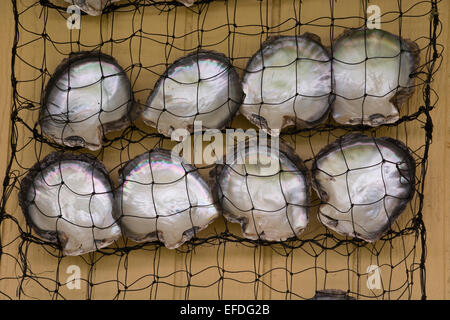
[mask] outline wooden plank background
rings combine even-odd
[[[405,243],[397,245],[375,261],[366,249],[342,248],[344,254],[346,250],[356,250],[349,261],[337,252],[328,252],[313,258],[316,248],[312,247],[290,252],[284,258],[274,251],[281,248],[259,247],[247,247],[230,243],[221,243],[215,246],[203,246],[187,254],[160,248],[155,250],[151,247],[122,256],[103,256],[96,254],[61,259],[53,256],[38,245],[30,245],[24,249],[33,273],[40,280],[25,279],[23,285],[26,289],[21,298],[56,298],[55,289],[66,298],[114,298],[120,288],[118,298],[236,298],[308,298],[326,282],[327,288],[340,288],[372,295],[365,287],[365,278],[344,270],[349,266],[359,274],[366,272],[367,265],[375,262],[383,264],[402,263],[404,247],[413,246],[410,238]],[[67,42],[78,33],[69,32],[65,27],[66,14],[60,14],[53,10],[42,12],[38,3],[21,15],[22,28],[47,33],[57,44],[37,42],[28,45],[19,54],[34,66],[43,66],[51,73],[63,56],[58,50],[66,54],[72,50],[93,49],[99,42],[105,42],[102,50],[113,55],[123,66],[129,66],[139,61],[146,67],[163,62],[171,62],[197,46],[200,41],[213,49],[234,57],[250,57],[259,46],[262,38],[260,23],[268,24],[271,32],[286,34],[311,31],[320,35],[324,44],[329,46],[332,36],[329,28],[319,26],[329,22],[318,20],[315,25],[297,26],[288,19],[299,15],[304,23],[330,14],[330,2],[334,7],[334,17],[346,27],[356,27],[358,20],[338,20],[344,17],[362,15],[364,9],[360,1],[303,0],[301,13],[296,2],[279,0],[263,1],[216,2],[206,7],[207,11],[197,14],[188,9],[180,7],[168,14],[147,8],[142,13],[124,12],[98,17],[82,17],[81,46]],[[450,299],[450,245],[447,233],[450,229],[449,213],[450,209],[449,185],[450,115],[450,57],[445,53],[440,70],[434,79],[433,88],[439,93],[439,102],[432,114],[435,126],[426,182],[424,216],[427,232],[427,298]],[[9,159],[11,131],[10,115],[12,102],[11,78],[11,49],[14,37],[14,19],[10,1],[2,1],[0,5],[0,17],[3,22],[0,52],[0,122],[0,170],[2,177]],[[17,276],[20,272],[14,256],[19,242],[14,240],[18,233],[17,227],[10,222],[1,224],[2,244],[12,241],[0,262],[0,298],[17,298]],[[18,146],[25,149],[17,155],[16,163],[28,168],[39,158],[51,151],[49,147],[34,143],[30,144],[30,133],[18,127]],[[137,75],[138,68],[129,71],[131,79],[136,81],[135,88],[143,90],[135,95],[142,103],[163,69],[163,65]],[[424,143],[423,132],[416,123],[406,128],[379,130],[384,134],[408,140],[408,145],[418,147]],[[426,17],[404,18],[402,32],[405,37],[414,39],[421,35],[427,35],[429,21]],[[66,267],[72,264],[80,265],[83,279],[81,290],[69,290],[64,284]],[[117,175],[116,165],[128,158],[116,143],[117,149],[111,149],[101,156],[115,180]],[[37,102],[48,78],[22,83],[19,88],[22,95]],[[438,41],[446,47],[450,44],[448,28],[450,5],[449,1],[442,1],[439,6],[442,33]],[[314,150],[309,150],[300,138],[295,149],[305,159],[328,143],[329,136],[313,137]],[[162,43],[146,40],[120,41],[138,30],[132,25],[140,26],[143,16],[142,30],[154,33],[152,37]],[[16,77],[21,80],[34,78],[39,72],[18,61],[16,65]],[[23,218],[13,193],[6,209],[23,224]],[[369,3],[379,5],[383,13],[397,9],[397,3],[389,0],[376,0]],[[421,104],[421,96],[416,92],[402,112],[413,112]],[[323,231],[313,212],[306,236]],[[394,288],[401,283],[402,279],[389,279],[390,271],[382,269],[383,282]],[[393,32],[398,30],[398,22],[387,23],[393,15],[383,16],[383,28]],[[20,116],[33,127],[38,112],[25,111]],[[413,298],[420,298],[418,274],[415,272]],[[235,127],[249,128],[249,123],[239,116],[234,122]],[[145,147],[130,146],[131,155],[140,153],[153,142],[147,141]],[[220,26],[229,23],[245,27],[212,30],[211,26]],[[232,63],[241,70],[246,66],[247,59],[235,59]],[[37,2],[31,0],[17,0],[21,9]],[[21,44],[33,40],[33,36],[22,31]],[[229,31],[236,30],[257,35],[234,34],[223,41]],[[332,271],[326,274],[319,269],[307,269],[315,264]],[[419,1],[402,1],[403,8],[408,8]],[[208,31],[199,39],[199,33],[189,33],[200,28]],[[223,231],[223,223],[218,221],[211,228]],[[424,8],[418,5],[410,13],[423,12]],[[238,226],[232,226],[231,232],[240,234]],[[225,9],[234,20],[226,21]],[[43,45],[46,50],[46,59],[43,65]],[[253,281],[256,273],[261,276],[258,282]],[[343,29],[336,27],[334,37]],[[169,33],[175,37],[156,36]],[[112,46],[108,39],[116,40]],[[56,278],[62,285],[54,284]]]

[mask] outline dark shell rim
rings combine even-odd
[[[123,234],[131,240],[138,243],[153,242],[160,241],[167,249],[176,249],[196,236],[197,233],[205,229],[219,217],[220,213],[217,201],[215,199],[210,185],[207,180],[202,177],[195,166],[184,162],[183,158],[177,155],[177,157],[184,169],[186,174],[193,174],[197,180],[200,180],[203,186],[210,194],[213,201],[211,205],[216,209],[217,213],[205,226],[193,226],[193,228],[188,229],[183,232],[183,235],[179,242],[173,246],[168,247],[164,241],[164,237],[158,234],[159,232],[155,231],[148,234],[145,239],[148,239],[144,241],[132,236],[130,236],[128,228],[122,223],[122,219],[123,215],[122,210],[121,203],[117,203],[116,215],[114,217],[121,228]],[[121,201],[122,197],[121,196],[123,184],[133,168],[145,157],[150,157],[152,153],[158,154],[170,160],[172,159],[172,154],[170,150],[162,148],[154,148],[136,156],[134,158],[127,161],[122,168],[119,168],[118,181],[119,185],[116,192],[115,202]],[[155,234],[153,237],[147,238],[151,234]]]
[[[89,16],[92,16],[97,17],[101,15],[106,8],[110,6],[114,7],[116,5],[112,4],[115,2],[119,2],[120,0],[105,1],[104,7],[99,10],[96,9],[89,6],[88,4],[84,3],[74,3],[74,1],[72,0],[64,0],[70,4],[72,4],[71,3],[75,5],[85,14]],[[92,14],[90,13],[85,9],[89,9],[90,12],[94,12],[96,14]],[[85,7],[87,6],[88,8]]]
[[[228,118],[221,127],[214,129],[224,129],[229,124],[230,124],[238,112],[241,105],[245,97],[243,90],[241,78],[236,69],[226,55],[220,52],[209,50],[200,49],[190,53],[175,60],[171,65],[167,67],[163,74],[159,77],[147,99],[145,104],[142,108],[141,113],[151,105],[165,78],[169,78],[169,74],[174,68],[187,63],[193,61],[195,57],[204,56],[214,59],[226,65],[228,69],[228,74],[232,74],[233,78],[235,78],[240,95],[239,101],[233,101],[236,105],[234,109],[229,113]],[[167,134],[147,121],[142,115],[142,120],[147,124],[157,129],[161,133],[167,136]],[[192,130],[187,130],[191,133],[192,133]]]
[[[307,219],[307,225],[309,222],[311,207],[311,198],[312,194],[311,189],[311,176],[309,171],[303,161],[288,144],[280,140],[279,143],[279,152],[285,156],[298,170],[303,175],[305,183],[306,197],[305,201],[307,204],[305,207]],[[244,237],[247,238],[244,231],[247,223],[244,219],[240,219],[229,213],[222,206],[222,200],[220,184],[225,167],[229,167],[232,165],[226,164],[217,164],[209,173],[210,178],[209,181],[214,199],[215,202],[220,204],[220,206],[223,216],[229,221],[233,223],[239,223],[241,226],[241,230]],[[298,233],[281,241],[285,241],[294,240],[298,240],[299,235],[307,228],[307,226]],[[264,241],[268,242],[279,243],[280,241],[272,240],[267,240],[260,236],[256,241]],[[247,151],[249,147],[249,141],[245,141],[245,150]],[[237,153],[237,148],[234,152],[235,157]],[[267,150],[271,150],[271,147],[267,146]],[[223,160],[226,161],[226,154]],[[255,240],[255,239],[248,238],[248,239]]]
[[[62,146],[70,148],[74,148],[78,147],[87,148],[94,151],[100,149],[101,149],[103,143],[97,148],[89,148],[87,142],[76,142],[73,146],[66,144],[65,140],[58,138],[56,139],[43,130],[43,124],[45,117],[46,107],[49,97],[49,95],[56,83],[60,78],[69,68],[73,64],[86,61],[104,61],[113,65],[121,71],[116,75],[123,75],[127,79],[128,89],[130,95],[126,114],[121,119],[99,126],[102,130],[102,138],[110,132],[121,130],[136,120],[139,115],[139,111],[138,108],[134,107],[135,103],[131,82],[122,66],[117,61],[114,57],[99,51],[81,51],[79,52],[72,52],[59,63],[47,84],[41,97],[38,122],[43,133]]]
[[[355,300],[357,299],[347,294],[349,293],[339,289],[324,289],[322,290],[317,290],[315,296],[309,300],[328,300],[327,297],[331,300]]]
[[[103,163],[93,156],[89,154],[78,154],[58,152],[57,151],[49,154],[41,160],[35,163],[29,170],[26,176],[20,181],[20,189],[18,195],[18,201],[26,220],[26,222],[36,233],[40,237],[58,245],[59,249],[63,249],[61,245],[56,231],[50,230],[45,230],[40,228],[35,225],[28,211],[30,203],[27,199],[27,195],[37,175],[48,167],[58,162],[65,161],[79,161],[87,163],[95,169],[95,172],[99,172],[110,186],[113,206],[114,209],[114,188],[108,173]],[[112,216],[115,210],[113,209]]]
[[[162,148],[154,148],[146,151],[125,162],[118,172],[119,174],[119,183],[120,187],[124,182],[124,179],[130,174],[131,170],[135,167],[137,163],[141,161],[141,158],[144,158],[145,156],[149,157],[152,153],[156,153],[168,158],[169,159],[172,159],[172,154],[170,150]],[[183,158],[177,155],[177,157],[186,172],[192,173],[197,172],[197,168],[194,166],[185,162]]]
[[[330,64],[332,61],[332,57],[329,48],[323,45],[321,39],[317,34],[306,32],[298,36],[278,35],[269,37],[262,43],[260,47],[251,57],[247,63],[244,72],[242,79],[243,84],[246,80],[247,71],[255,59],[268,47],[272,45],[276,42],[286,39],[290,40],[295,39],[305,39],[314,43],[320,47],[328,57]],[[281,130],[294,126],[304,128],[311,128],[320,124],[326,121],[330,115],[332,106],[335,99],[335,95],[331,92],[328,97],[328,106],[322,116],[317,119],[313,121],[306,121],[302,119],[296,118],[295,124],[287,125],[283,126]],[[251,123],[259,128],[264,130],[271,134],[272,134],[271,128],[268,127],[261,122],[249,116],[250,117],[245,116]],[[331,81],[333,81],[332,77],[332,73],[330,70]],[[241,104],[241,107],[245,105],[243,100]],[[256,115],[260,117],[260,115]],[[332,82],[331,85],[332,88]]]
[[[370,238],[369,237],[363,238],[357,235],[352,236],[369,242],[373,242],[378,240],[390,229],[392,225],[406,208],[407,204],[413,199],[415,192],[415,188],[414,188],[416,179],[415,174],[416,169],[415,162],[409,150],[404,143],[399,140],[394,139],[390,137],[372,137],[359,133],[351,133],[340,137],[331,143],[322,148],[316,155],[311,168],[312,186],[321,202],[322,202],[321,192],[323,189],[316,177],[316,171],[320,171],[317,166],[317,162],[322,158],[328,156],[330,153],[358,142],[373,142],[377,145],[383,145],[391,150],[396,149],[402,153],[405,157],[405,162],[408,166],[408,173],[410,177],[409,186],[409,193],[407,198],[403,199],[399,199],[399,204],[392,213],[389,219],[389,223],[379,231],[373,233],[374,236]],[[341,235],[351,236],[349,234],[344,234],[332,229],[335,232]],[[320,216],[320,210],[319,208],[317,215],[319,221],[321,221]]]

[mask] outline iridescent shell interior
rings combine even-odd
[[[360,124],[375,126],[386,123],[395,123],[399,118],[399,110],[401,106],[412,93],[414,89],[414,78],[412,74],[418,66],[418,48],[416,44],[402,39],[386,31],[375,29],[368,30],[356,30],[344,33],[333,45],[333,68],[335,101],[332,107],[332,114],[337,123],[348,124]]]
[[[270,241],[282,241],[299,235],[306,227],[308,223],[309,203],[309,183],[307,173],[303,165],[299,166],[288,158],[284,152],[272,148],[262,149],[257,146],[249,145],[237,152],[234,161],[230,161],[219,170],[217,178],[217,192],[223,208],[225,218],[232,222],[241,223],[243,235],[247,238],[255,240],[260,239]]]
[[[362,135],[348,135],[326,147],[318,154],[312,170],[314,186],[322,201],[319,210],[319,220],[331,229],[340,234],[359,238],[370,242],[378,240],[389,228],[396,218],[401,214],[412,197],[414,192],[415,168],[414,161],[406,148],[401,142],[388,138],[372,138]]]
[[[330,94],[332,85],[331,76],[331,64],[328,52],[313,35],[304,35],[299,37],[287,36],[271,38],[265,42],[260,50],[252,58],[248,64],[243,82],[245,98],[240,110],[252,123],[272,134],[286,127],[294,125],[301,127],[313,126],[324,120],[327,116],[332,98]]]
[[[42,238],[60,244],[65,255],[79,255],[105,247],[112,243],[120,236],[121,232],[113,217],[114,205],[113,191],[108,178],[100,169],[92,165],[92,159],[85,161],[82,156],[67,156],[55,153],[43,160],[42,164],[35,167],[21,185],[21,205],[28,222]]]
[[[157,241],[163,242],[166,247],[171,249],[177,248],[211,223],[219,215],[209,187],[193,166],[183,163],[179,156],[172,156],[169,150],[155,149],[139,156],[127,163],[122,172],[118,195],[119,217],[122,228],[125,235],[136,242]]]
[[[72,147],[82,146],[94,150],[101,148],[103,141],[104,134],[110,131],[118,130],[128,125],[133,98],[129,79],[123,70],[112,57],[97,53],[80,53],[72,56],[69,60],[65,60],[59,65],[52,78],[47,85],[41,107],[40,122],[43,132],[60,144]]]
[[[185,129],[192,133],[195,121],[202,122],[203,128],[210,128],[221,129],[230,122],[237,111],[242,99],[242,87],[238,74],[225,56],[218,53],[207,51],[200,51],[177,60],[158,81],[153,91],[149,97],[142,115],[143,121],[147,124],[156,128],[166,136],[170,136],[174,129]]]

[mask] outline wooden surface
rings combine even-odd
[[[442,1],[440,13],[443,24],[443,33],[439,41],[445,45],[444,60],[435,85],[441,98],[437,108],[433,113],[433,120],[435,127],[433,137],[433,143],[431,147],[428,177],[426,183],[424,218],[427,229],[428,252],[427,271],[427,288],[429,297],[439,299],[450,299],[450,237],[448,233],[450,229],[450,114],[450,56],[448,50],[450,43],[449,23],[450,15],[450,1]]]
[[[361,249],[347,261],[334,251],[315,259],[310,256],[314,248],[306,248],[282,258],[269,247],[249,248],[230,243],[217,246],[202,246],[192,253],[182,254],[164,249],[135,251],[124,257],[92,255],[82,258],[78,257],[59,259],[52,257],[38,245],[29,245],[27,256],[34,273],[40,277],[40,283],[25,282],[27,296],[51,299],[56,271],[64,272],[69,264],[80,265],[83,279],[81,290],[68,290],[64,285],[58,288],[66,298],[113,298],[118,286],[134,288],[119,298],[192,298],[216,299],[220,290],[222,298],[248,299],[256,297],[276,299],[294,297],[283,291],[302,292],[307,298],[327,280],[327,288],[343,288],[370,294],[364,287],[365,277],[356,278],[354,274],[338,271],[348,266],[360,273],[364,273],[369,262],[398,262],[404,254],[401,244],[390,250],[390,256],[381,256],[379,261],[373,261],[367,250]],[[439,103],[433,112],[434,130],[425,190],[424,217],[427,230],[427,297],[433,299],[450,299],[450,238],[447,234],[450,229],[450,171],[449,167],[450,133],[450,58],[445,52],[441,67],[434,79],[433,87],[439,94]],[[0,65],[0,170],[2,177],[9,157],[10,115],[12,101],[10,72],[14,22],[10,1],[1,1],[0,16],[2,23]],[[122,45],[106,43],[104,49],[114,55],[123,66],[139,61],[148,66],[166,60],[170,62],[185,53],[181,50],[166,51],[172,46],[188,49],[196,48],[199,40],[197,32],[184,37],[160,38],[162,44],[134,41]],[[189,34],[190,30],[227,23],[224,12],[226,6],[220,2],[210,6],[206,15],[192,14],[187,8],[178,8],[175,14],[159,15],[148,9],[144,13],[143,30],[166,34],[169,26],[173,35]],[[233,14],[237,25],[250,25],[239,30],[246,33],[261,32],[260,21],[273,27],[272,31],[293,35],[288,23],[280,24],[296,14],[290,1],[271,1],[266,12],[259,13],[259,1],[239,1],[239,10]],[[131,13],[122,12],[114,16],[82,17],[82,43],[91,46],[110,38],[118,39],[127,37],[132,32],[130,20],[139,24],[140,15],[133,17]],[[248,57],[258,48],[261,40],[259,36],[249,37],[238,35],[226,41],[215,44],[228,30],[220,29],[204,33],[202,44],[211,44],[213,49],[237,57]],[[9,297],[16,298],[17,276],[19,272],[13,256],[4,255],[0,265],[0,292],[6,292]],[[51,148],[27,144],[30,138],[29,132],[19,130],[19,146],[24,146],[24,151],[18,154],[16,163],[28,167],[49,152]],[[62,44],[70,37],[59,15],[50,11],[46,32],[61,44],[57,47],[67,53],[72,47]],[[329,1],[303,0],[301,19],[306,22],[331,13]],[[359,1],[333,1],[335,18],[361,15],[363,9]],[[418,19],[404,19],[403,32],[406,37],[415,38],[428,29],[428,16]],[[444,0],[439,4],[440,18],[443,24],[439,42],[448,48],[450,41],[448,28],[450,1]],[[36,6],[24,14],[26,27],[39,32],[43,30],[42,18],[38,19],[41,9]],[[142,75],[130,74],[137,89],[152,88],[157,78],[155,74],[143,71]],[[21,85],[20,90],[37,101],[48,78]],[[124,155],[118,151],[108,151],[103,160],[115,179],[117,174],[114,168]],[[51,73],[63,57],[47,42],[46,66]],[[408,145],[418,147],[424,143],[423,131],[418,127],[408,127]],[[22,54],[34,65],[42,65],[42,44],[38,44]],[[3,223],[1,231],[3,244],[17,236],[17,228],[11,223]],[[310,31],[320,34],[325,45],[330,45],[329,28],[302,26],[301,33]],[[19,62],[15,75],[20,79],[31,79],[37,73]],[[6,210],[24,223],[14,192]],[[412,112],[421,104],[421,96],[416,92],[405,109]],[[370,1],[380,6],[383,13],[396,8],[394,1]],[[323,227],[312,217],[310,229],[305,236],[318,232]],[[22,113],[23,120],[33,126],[37,112]],[[299,141],[296,150],[304,159],[311,155],[311,150],[307,150]],[[327,137],[318,137],[314,142],[314,153],[327,143]],[[336,271],[327,274],[306,268],[315,264]],[[415,273],[413,298],[420,298],[418,273]],[[402,140],[406,139],[401,130],[385,130],[386,135],[396,136]],[[245,67],[247,59],[237,59],[234,63],[240,70]],[[247,121],[240,117],[233,123],[237,126],[248,127]],[[137,99],[144,100],[149,90],[137,94]],[[397,24],[387,24],[386,28],[395,33]],[[157,287],[152,286],[157,272],[160,276]],[[261,274],[261,281],[254,283],[254,273]],[[404,7],[410,7],[414,0],[402,1]],[[132,151],[132,155],[144,151],[137,146]],[[223,223],[219,221],[212,228],[223,229]],[[8,247],[12,255],[16,248],[14,243]],[[29,4],[35,1],[19,0],[20,4]],[[64,274],[58,274],[59,282],[64,282]],[[188,291],[185,287],[189,280],[193,285]],[[232,232],[240,233],[238,226],[233,226]],[[355,26],[356,21],[349,21],[347,27]],[[124,282],[119,285],[111,279],[120,279]],[[394,288],[398,279],[389,279]],[[290,276],[285,273],[286,268],[293,272]],[[222,275],[230,280],[218,281]],[[269,290],[268,286],[275,288],[280,292]],[[144,53],[138,58],[139,48]],[[230,272],[223,275],[222,268]],[[75,44],[71,50],[79,50]],[[342,31],[337,28],[335,36]]]

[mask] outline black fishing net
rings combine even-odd
[[[55,243],[38,236],[26,221],[18,202],[19,190],[26,174],[41,175],[44,156],[54,151],[77,154],[88,153],[104,163],[113,185],[111,190],[119,190],[119,173],[128,161],[145,152],[151,158],[155,147],[170,149],[175,143],[138,119],[121,130],[107,134],[103,146],[97,151],[60,145],[43,133],[39,121],[39,112],[44,89],[61,61],[80,51],[99,51],[115,58],[129,78],[134,96],[134,104],[143,108],[158,79],[175,60],[198,50],[213,50],[224,54],[240,75],[244,74],[249,59],[270,36],[316,33],[327,48],[346,29],[364,27],[371,18],[370,1],[299,1],[254,0],[216,1],[201,0],[189,8],[176,1],[127,0],[107,5],[101,16],[93,17],[81,13],[79,28],[69,28],[68,19],[74,12],[68,12],[65,1],[12,0],[15,29],[13,48],[11,81],[13,96],[11,111],[9,155],[2,191],[0,225],[0,295],[6,299],[272,299],[310,299],[320,290],[338,289],[357,299],[426,299],[426,233],[423,219],[424,187],[433,128],[431,113],[439,97],[433,89],[433,78],[440,65],[442,48],[438,41],[441,26],[438,13],[439,1],[384,1],[380,6],[381,28],[416,43],[420,54],[419,67],[409,76],[415,78],[415,94],[401,107],[399,121],[374,127],[340,125],[330,119],[312,128],[293,128],[281,134],[282,143],[290,146],[310,170],[321,148],[348,133],[363,133],[371,137],[389,137],[402,141],[411,153],[415,167],[414,196],[400,216],[378,241],[371,243],[352,237],[340,235],[324,226],[317,217],[318,208],[324,204],[312,190],[310,204],[287,202],[281,211],[293,206],[310,206],[309,222],[304,232],[297,237],[278,242],[266,241],[258,231],[256,240],[245,238],[238,223],[230,223],[221,215],[203,231],[196,229],[191,214],[201,206],[188,199],[188,208],[182,206],[173,215],[186,214],[191,220],[190,240],[176,249],[168,250],[161,241],[134,242],[123,236],[107,247],[79,256],[65,256],[60,248],[64,241],[54,237]],[[178,180],[187,181],[187,176],[200,173],[206,180],[216,165],[200,165],[196,169],[187,165]],[[250,128],[251,124],[242,116],[236,116],[227,128]],[[92,199],[102,193],[94,188],[72,193]],[[175,183],[155,178],[145,184],[153,190],[159,184]],[[62,126],[76,125],[68,111],[60,121]],[[156,222],[155,240],[162,240]],[[55,185],[63,190],[64,176]],[[364,168],[351,168],[347,165],[346,173]],[[36,205],[29,198],[24,207]],[[251,174],[243,172],[246,184]],[[264,210],[252,205],[249,211]],[[159,216],[155,218],[162,224],[165,217]],[[170,202],[170,195],[160,195]],[[229,98],[225,103],[228,107],[233,99]]]

